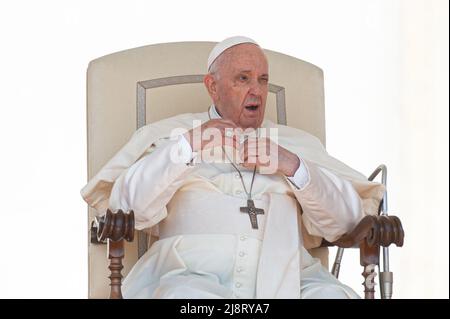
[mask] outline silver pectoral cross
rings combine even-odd
[[[240,207],[240,211],[249,215],[251,223],[253,229],[258,229],[257,216],[259,214],[264,214],[264,210],[259,208],[256,208],[254,204],[254,201],[250,199],[248,199],[247,202],[247,207]]]

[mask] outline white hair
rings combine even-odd
[[[213,76],[215,80],[219,80],[220,78],[220,70],[223,64],[223,58],[224,54],[223,54],[217,58],[211,65],[209,69],[208,73]]]

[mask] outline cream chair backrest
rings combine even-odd
[[[91,61],[87,71],[87,132],[88,154],[88,179],[92,178],[109,159],[126,143],[137,128],[148,123],[182,113],[205,112],[210,105],[211,101],[202,82],[202,76],[206,71],[206,63],[209,52],[215,44],[214,42],[179,42],[151,45],[118,52]],[[266,117],[272,121],[303,129],[318,137],[325,146],[325,127],[323,73],[321,69],[311,64],[293,57],[269,50],[264,50],[269,60],[270,92],[267,100]],[[89,244],[89,298],[106,298],[109,294],[108,263],[106,253],[106,245]],[[138,239],[131,243],[127,243],[123,274],[127,274],[138,258]],[[311,253],[320,257],[323,263],[328,266],[328,249],[312,249]],[[89,208],[89,225],[95,212]]]

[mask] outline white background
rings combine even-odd
[[[448,298],[448,207],[448,4],[447,0],[260,1],[29,1],[0,2],[0,137],[1,147],[0,166],[2,170],[0,186],[1,206],[0,297],[49,298],[87,298],[87,209],[79,194],[86,181],[85,72],[89,61],[105,54],[154,43],[178,41],[219,41],[231,35],[244,35],[254,38],[265,48],[289,54],[317,65],[324,70],[328,151],[334,156],[367,175],[380,163],[388,164],[389,211],[401,217],[406,233],[404,248],[391,248],[391,268],[394,272],[394,296],[398,298]],[[358,251],[346,249],[340,279],[362,293]]]

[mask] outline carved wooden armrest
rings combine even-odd
[[[387,247],[393,244],[399,247],[403,246],[404,232],[400,219],[394,216],[379,215],[381,216],[365,216],[351,232],[342,236],[337,240],[331,243],[324,240],[321,246],[336,246],[340,248],[360,248],[360,264],[365,268],[362,274],[364,277],[365,299],[373,299],[375,295],[375,285],[374,281],[375,275],[375,266],[379,264],[380,247]],[[335,263],[332,272],[336,277],[339,272],[340,263]],[[386,280],[392,282],[392,272],[382,274]]]
[[[124,256],[124,240],[131,242],[134,238],[134,213],[131,211],[124,213],[121,209],[114,213],[109,208],[104,216],[96,217],[91,226],[91,243],[107,243],[107,255],[110,260],[110,264],[109,268],[111,272],[110,278],[111,284],[110,299],[122,299],[121,286],[122,277],[121,270],[123,269],[122,260]]]
[[[345,248],[360,247],[363,242],[367,243],[368,246],[380,246],[387,247],[392,244],[394,244],[399,247],[403,246],[404,233],[400,219],[395,216],[365,216],[351,232],[342,236],[337,240],[331,243],[324,240],[322,246],[335,246]]]

